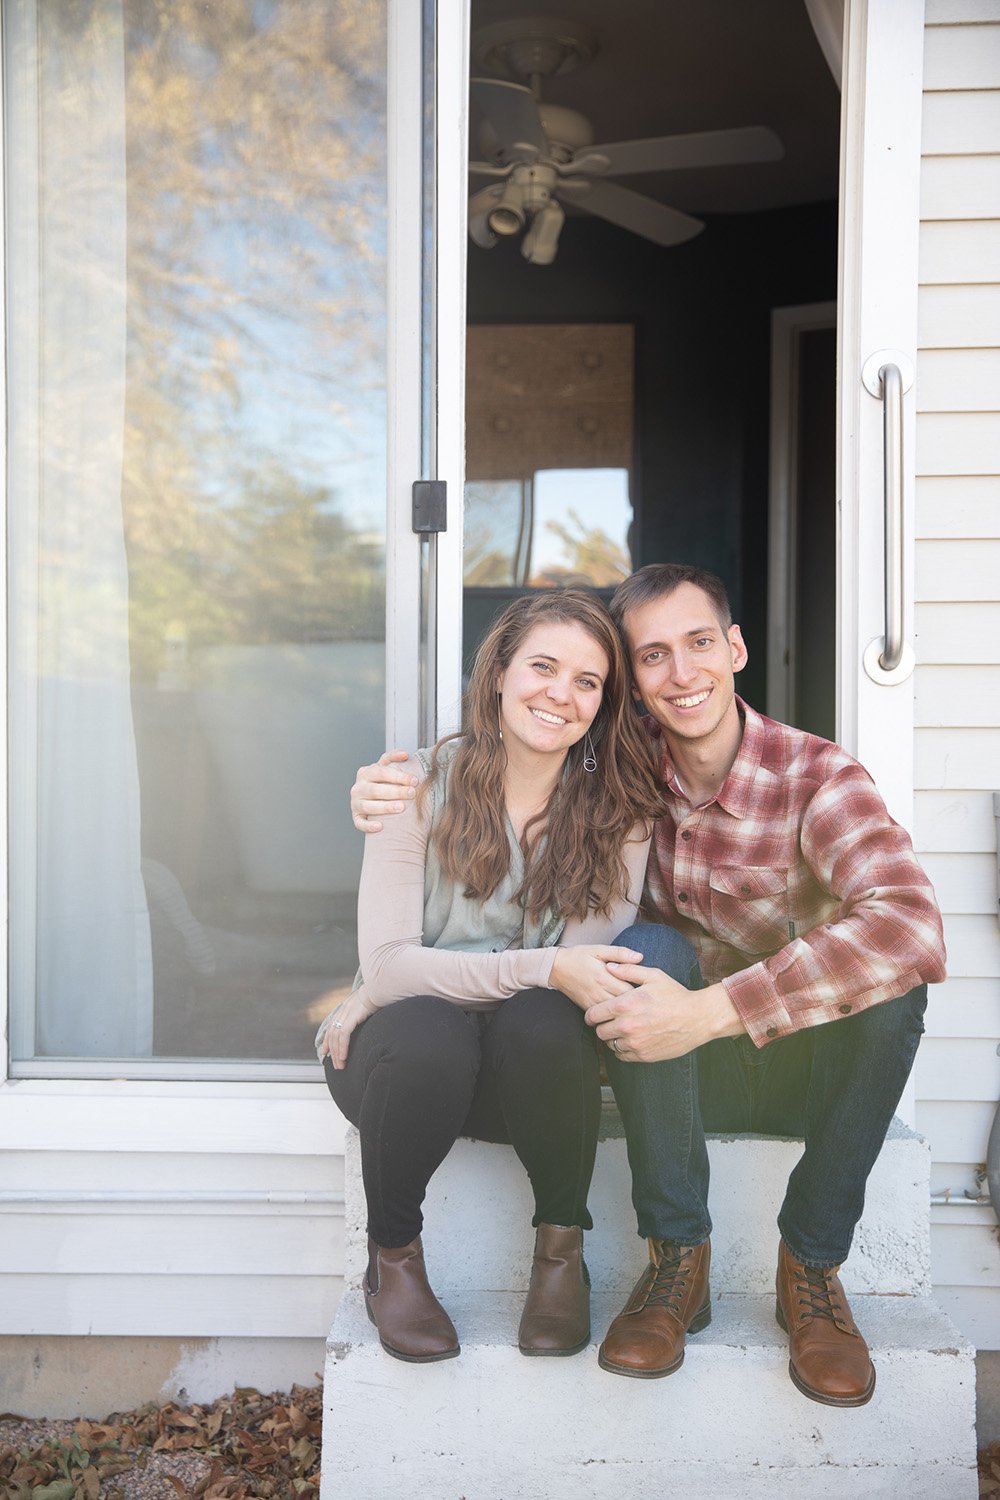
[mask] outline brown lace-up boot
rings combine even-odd
[[[814,1269],[796,1261],[782,1240],[778,1251],[776,1321],[789,1335],[790,1352],[789,1373],[794,1385],[808,1398],[831,1406],[852,1407],[867,1404],[875,1389],[875,1371],[865,1341],[855,1325],[836,1267],[829,1269]]]
[[[530,1285],[519,1328],[518,1345],[524,1355],[563,1356],[575,1354],[590,1341],[590,1281],[583,1255],[583,1231],[579,1226],[542,1225],[537,1226]]]
[[[458,1356],[460,1350],[457,1335],[450,1318],[435,1296],[427,1280],[420,1236],[398,1250],[381,1247],[369,1238],[369,1265],[363,1288],[368,1317],[377,1328],[382,1348],[391,1355],[407,1362],[430,1362]]]
[[[678,1370],[684,1359],[685,1334],[701,1332],[712,1320],[709,1285],[710,1241],[694,1247],[681,1247],[668,1241],[649,1239],[650,1264],[639,1279],[622,1313],[612,1323],[599,1352],[599,1366],[614,1373],[639,1378],[659,1378]]]

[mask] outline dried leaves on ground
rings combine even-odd
[[[181,1497],[205,1500],[318,1500],[323,1387],[293,1387],[291,1394],[265,1394],[243,1387],[207,1406],[148,1403],[132,1412],[112,1414],[103,1421],[28,1421],[9,1413],[0,1414],[0,1496],[10,1500],[177,1500]],[[1000,1444],[994,1443],[979,1452],[979,1500],[1000,1500]]]
[[[978,1459],[979,1465],[979,1492],[980,1500],[1000,1500],[1000,1442],[996,1442],[979,1451]]]
[[[315,1500],[318,1495],[322,1408],[322,1387],[294,1387],[290,1394],[265,1394],[243,1387],[207,1406],[148,1403],[132,1412],[111,1414],[103,1421],[28,1422],[11,1414],[0,1415],[0,1495],[16,1500],[176,1500],[182,1496],[203,1500]]]

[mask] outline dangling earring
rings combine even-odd
[[[497,713],[499,736],[500,742],[504,741],[503,740],[501,706],[501,695],[498,689],[496,693]]]
[[[585,739],[585,751],[583,761],[583,767],[586,772],[593,773],[597,768],[598,764],[592,740],[588,729]]]

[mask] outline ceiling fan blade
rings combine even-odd
[[[469,161],[469,177],[481,176],[495,179],[508,177],[514,169],[514,164],[503,165],[474,161]]]
[[[566,194],[567,200],[606,220],[663,246],[672,246],[692,238],[705,228],[703,221],[661,204],[650,198],[610,182],[593,182],[585,192],[576,191]],[[556,191],[563,197],[563,184]]]
[[[744,127],[731,129],[657,137],[585,147],[565,166],[567,171],[596,171],[612,176],[632,173],[732,165],[779,160],[784,156],[784,147],[778,136],[767,127]],[[590,157],[597,158],[608,165],[586,165]]]
[[[548,153],[548,145],[535,99],[530,88],[506,80],[485,78],[474,78],[469,82],[472,96],[498,137],[507,156],[531,152],[536,156]]]

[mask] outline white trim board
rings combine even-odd
[[[26,1082],[0,1087],[0,1134],[5,1150],[74,1152],[233,1153],[270,1157],[287,1155],[342,1156],[346,1124],[324,1085],[233,1085],[228,1087],[178,1083],[154,1086],[120,1082],[37,1083]]]

